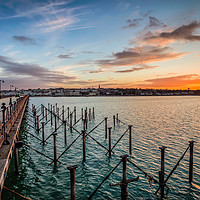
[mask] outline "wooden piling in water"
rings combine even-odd
[[[45,106],[45,112],[46,122],[47,120],[47,108]]]
[[[54,115],[54,119],[55,125],[54,123],[55,127],[55,132],[57,129],[57,117],[55,113]]]
[[[129,125],[129,154],[132,154],[132,125]]]
[[[94,106],[93,109],[93,119],[95,119],[95,115]]]
[[[72,134],[72,117],[73,117],[71,112],[70,115],[70,131]]]
[[[91,108],[89,108],[89,121],[91,121]]]
[[[62,121],[64,121],[64,104],[62,107]]]
[[[39,132],[39,116],[37,116],[37,132]]]
[[[45,143],[45,139],[44,128],[44,124],[46,123],[42,122],[42,143],[44,147]]]
[[[112,152],[111,147],[111,131],[112,127],[110,127],[108,128],[109,132],[109,157],[111,157],[111,150]]]
[[[56,141],[56,137],[57,133],[53,133],[54,147],[54,167],[57,167],[57,154]]]
[[[67,107],[68,117],[67,117],[69,121],[70,114],[69,107]]]
[[[66,124],[66,120],[63,121],[64,127],[64,141],[66,145],[67,143],[67,131]]]
[[[119,123],[118,112],[116,115],[116,120],[118,126]]]
[[[105,121],[105,139],[107,139],[107,128],[108,130],[107,124],[107,120],[108,118],[106,116]]]
[[[85,138],[85,130],[82,130],[83,146],[83,162],[87,161],[86,160],[86,151]]]
[[[127,159],[128,155],[123,155],[122,157],[121,155],[123,167],[123,174],[120,187],[121,187],[121,200],[126,200],[128,195],[127,188]]]
[[[53,124],[53,117],[52,104],[51,106],[51,112],[50,110],[51,116],[51,127]]]
[[[67,167],[68,170],[70,170],[70,174],[71,188],[71,200],[75,200],[76,199],[75,186],[75,169],[79,166],[75,165],[73,166]]]
[[[113,125],[115,129],[115,115],[113,115]]]
[[[81,108],[81,118],[83,122],[83,108]]]
[[[74,125],[76,122],[76,106],[74,106]]]
[[[159,172],[159,178],[160,190],[161,198],[165,197],[164,196],[165,183],[164,180],[164,172],[165,174],[164,170],[165,172],[164,167],[165,153],[165,151],[166,147],[164,146],[159,148],[161,149],[161,170]]]
[[[189,182],[191,185],[193,178],[193,153],[194,141],[189,141],[190,152],[189,165]]]

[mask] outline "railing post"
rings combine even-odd
[[[164,146],[159,148],[161,149],[161,171],[159,171],[159,178],[160,188],[161,198],[165,197],[164,196],[164,190],[165,186],[164,177],[164,165],[165,155],[165,151],[166,147]]]
[[[85,138],[85,130],[82,130],[83,142],[83,162],[87,161],[86,160],[86,151]]]
[[[111,157],[111,131],[112,127],[110,127],[108,128],[109,132],[109,157]]]
[[[57,154],[56,141],[56,137],[57,133],[53,133],[54,143],[54,167],[57,167]]]
[[[43,145],[45,145],[45,141],[44,128],[44,124],[46,123],[42,122],[42,141]]]
[[[108,130],[107,124],[107,120],[108,118],[106,116],[105,121],[105,139],[107,139],[107,128]]]
[[[128,155],[123,155],[122,157],[121,155],[123,167],[123,174],[120,187],[121,187],[121,200],[126,200],[128,195],[127,188],[127,166],[126,164]]]
[[[70,174],[71,186],[71,200],[75,200],[76,199],[75,186],[75,170],[77,167],[77,165],[75,165],[73,166],[67,167],[68,170],[70,170]]]
[[[193,178],[193,153],[194,141],[189,141],[190,152],[189,167],[189,182],[191,185]]]
[[[132,125],[129,125],[129,154],[132,154]]]

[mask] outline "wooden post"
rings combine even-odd
[[[91,121],[91,108],[89,108],[89,121]]]
[[[94,106],[93,109],[93,119],[95,119],[95,115]]]
[[[109,157],[111,157],[111,131],[112,127],[110,127],[108,128],[109,132]]]
[[[108,130],[107,124],[107,120],[108,118],[106,116],[105,121],[105,139],[107,139],[107,128]]]
[[[72,134],[72,113],[70,113],[70,131]]]
[[[83,162],[87,161],[86,160],[86,154],[85,141],[85,130],[82,130],[83,142]]]
[[[159,176],[160,190],[161,198],[165,197],[164,196],[164,190],[165,186],[164,177],[164,164],[165,154],[164,156],[165,152],[165,148],[167,147],[164,146],[159,148],[161,149],[161,171],[159,172]]]
[[[74,107],[74,125],[76,122],[76,107]]]
[[[18,149],[22,147],[23,143],[22,141],[19,141],[15,142],[14,154],[15,160],[15,170],[16,174],[19,174],[19,161],[18,156],[19,154]]]
[[[129,127],[129,154],[132,154],[132,125],[127,126]]]
[[[51,107],[51,127],[53,124],[53,117],[52,104]]]
[[[48,103],[48,112],[50,109],[50,103]]]
[[[47,122],[47,108],[45,108],[45,112],[46,120]]]
[[[69,108],[70,107],[67,107],[68,115],[68,121],[70,116]]]
[[[77,165],[75,165],[73,166],[67,167],[68,170],[70,170],[70,174],[71,188],[71,200],[75,200],[76,199],[75,186],[75,170],[77,167]]]
[[[55,105],[55,111],[57,111],[57,102]]]
[[[113,115],[113,125],[115,129],[115,115]]]
[[[194,141],[189,141],[190,152],[189,165],[189,182],[191,185],[193,178],[193,153]]]
[[[66,120],[63,121],[64,125],[64,139],[66,145],[67,143],[67,133],[66,129],[67,131],[66,124]]]
[[[64,104],[62,107],[62,121],[64,121]]]
[[[37,116],[37,132],[39,132],[39,116]]]
[[[127,166],[126,164],[128,155],[123,155],[122,157],[121,155],[123,167],[123,174],[120,187],[121,187],[121,200],[126,200],[128,195],[127,188]]]
[[[116,116],[117,126],[119,123],[118,114],[117,112]]]
[[[44,107],[42,103],[41,105],[41,111],[44,118]]]
[[[42,141],[43,145],[45,145],[45,141],[44,128],[44,122],[42,122]]]
[[[19,174],[19,168],[18,155],[18,148],[15,147],[14,150],[15,164],[15,173],[18,174]]]
[[[12,109],[12,98],[10,98],[9,107],[10,105],[10,115],[11,117]]]
[[[56,137],[57,133],[53,133],[54,143],[54,167],[57,167],[57,154],[56,141]]]
[[[59,108],[57,108],[56,116],[58,117],[58,122],[59,120]]]
[[[83,108],[81,108],[81,118],[83,122]]]
[[[56,114],[54,114],[55,124],[55,132],[57,129],[57,118]]]
[[[87,129],[87,107],[85,110],[85,129]]]

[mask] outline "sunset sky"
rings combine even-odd
[[[101,83],[101,87],[126,88],[135,88],[200,89],[200,0],[194,0],[86,0],[53,0],[10,0],[4,1],[0,0],[0,80],[6,80],[2,85],[2,89],[9,89],[11,84],[20,89],[60,87],[69,88],[78,88],[97,87]]]

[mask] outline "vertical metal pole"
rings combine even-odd
[[[165,197],[164,196],[164,190],[165,186],[164,177],[164,164],[165,154],[164,156],[166,147],[164,146],[159,148],[161,149],[161,171],[159,172],[159,176],[160,188],[161,198]]]
[[[121,155],[123,167],[123,174],[121,182],[121,187],[120,185],[121,189],[121,200],[126,200],[128,195],[127,188],[127,166],[126,164],[128,155],[123,155],[122,157]]]
[[[115,129],[115,115],[113,115],[113,125]]]
[[[127,126],[129,127],[129,154],[132,154],[132,125]]]
[[[111,157],[111,131],[112,127],[110,127],[108,128],[109,132],[109,157]]]
[[[86,155],[85,142],[85,130],[82,130],[83,142],[83,162],[87,161],[86,160]]]
[[[189,167],[189,182],[191,185],[193,178],[193,153],[194,141],[189,141],[190,152]]]
[[[74,107],[74,125],[76,122],[76,107]]]
[[[76,199],[75,186],[75,170],[77,167],[77,165],[75,165],[73,166],[67,167],[68,170],[70,170],[70,174],[71,186],[71,200],[75,200]]]
[[[44,131],[44,122],[42,122],[42,140],[43,146],[45,144],[45,140]]]
[[[67,143],[67,139],[66,126],[66,120],[63,121],[64,125],[64,139],[66,145]]]
[[[56,137],[57,133],[53,133],[54,143],[54,167],[57,167],[57,154],[56,141]]]
[[[107,120],[108,118],[106,116],[105,121],[105,139],[107,139],[107,128],[108,130],[107,124]]]

